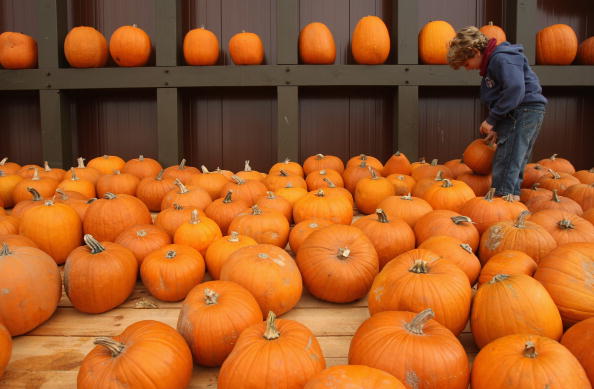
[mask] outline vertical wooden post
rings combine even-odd
[[[72,140],[69,122],[69,109],[66,97],[57,90],[39,90],[42,147],[42,154],[44,161],[48,161],[51,167],[60,167],[66,169],[70,167],[73,162],[72,147]]]
[[[395,141],[395,151],[398,150],[406,154],[411,161],[418,159],[419,153],[419,90],[418,86],[399,86],[397,89],[395,116],[397,125],[397,138]]]
[[[510,42],[523,45],[524,49],[524,53],[527,58],[530,65],[535,63],[536,20],[535,16],[537,9],[537,0],[511,0],[506,3],[505,21],[504,26]]]
[[[177,66],[180,57],[181,49],[181,0],[154,0],[156,29],[155,45],[156,57],[156,66]]]

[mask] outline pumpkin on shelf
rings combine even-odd
[[[536,262],[524,252],[516,250],[505,250],[492,256],[482,268],[478,280],[479,286],[493,279],[494,275],[501,274],[513,275],[516,274],[525,274],[529,276],[533,275],[537,268]]]
[[[204,213],[218,224],[223,234],[227,234],[229,232],[228,228],[232,221],[236,216],[250,208],[248,204],[245,200],[233,198],[233,190],[229,190],[225,196],[215,200],[205,208]]]
[[[219,41],[216,35],[211,31],[201,26],[202,27],[193,29],[187,32],[183,40],[183,53],[185,61],[188,65],[195,66],[210,66],[215,65],[218,61],[220,49]]]
[[[205,216],[199,216],[198,209],[193,209],[191,215],[190,219],[185,222],[178,227],[174,234],[173,241],[175,244],[188,246],[198,251],[203,257],[209,245],[214,241],[222,237],[222,233],[215,221]]]
[[[94,28],[86,26],[78,26],[71,29],[66,36],[64,42],[64,54],[71,67],[78,68],[91,68],[102,67],[106,65],[108,58],[108,53],[107,42],[103,34]]]
[[[52,257],[39,249],[33,247],[15,246],[9,246],[4,243],[0,247],[0,284],[7,293],[0,293],[0,322],[4,324],[12,336],[22,335],[36,328],[50,318],[56,309],[62,293],[62,285],[60,271]]]
[[[594,65],[594,36],[591,36],[580,43],[578,47],[577,60],[578,63],[584,65]]]
[[[556,24],[545,27],[536,33],[536,64],[541,65],[570,65],[574,60],[578,51],[578,41],[577,36],[573,28],[565,24]]]
[[[307,64],[332,64],[335,62],[336,54],[336,48],[334,38],[331,31],[329,29],[324,23],[318,22],[312,22],[303,27],[299,34],[298,47],[299,45],[299,55],[302,63]]]
[[[5,32],[0,35],[0,65],[6,69],[23,69],[36,68],[37,66],[38,52],[37,42],[31,36],[17,32]]]
[[[487,38],[492,39],[492,38],[496,39],[496,44],[498,45],[508,40],[507,39],[505,32],[502,28],[496,25],[491,21],[489,21],[488,24],[483,26],[479,29]]]
[[[591,383],[594,382],[594,354],[592,353],[591,346],[594,342],[594,317],[578,322],[567,330],[561,339],[561,344],[571,351],[571,352],[578,360],[583,367]]]
[[[149,254],[171,243],[171,238],[164,229],[156,225],[150,224],[139,224],[122,231],[115,240],[115,243],[119,244],[128,249],[133,253],[137,260],[139,265],[141,265],[145,257]]]
[[[219,280],[221,270],[224,264],[233,253],[239,249],[246,246],[250,246],[258,244],[254,239],[246,235],[241,235],[235,231],[231,231],[229,235],[220,238],[212,242],[207,249],[204,257],[209,274],[215,280]]]
[[[158,321],[148,320],[142,320],[128,326],[120,335],[112,337],[99,337],[94,340],[95,347],[86,355],[81,364],[77,377],[77,389],[84,389],[114,387],[167,389],[174,388],[184,388],[188,386],[192,377],[193,364],[191,351],[184,339],[177,331],[168,325]]]
[[[230,38],[228,45],[231,59],[235,65],[259,65],[263,63],[265,55],[264,46],[261,39],[258,34],[244,31],[236,34]]]
[[[77,248],[72,251],[66,260],[66,264],[64,268],[64,286],[65,292],[76,309],[85,313],[102,313],[111,310],[124,302],[132,293],[136,284],[138,269],[138,263],[133,253],[126,248],[118,244],[109,242],[99,242],[92,235],[86,234],[84,238],[85,245]]]
[[[103,155],[103,156],[92,158],[87,164],[87,168],[93,168],[99,171],[100,175],[111,174],[116,170],[121,170],[125,165],[125,161],[121,157],[112,155]]]
[[[449,42],[456,36],[456,32],[452,26],[448,22],[440,20],[432,21],[425,24],[419,33],[418,40],[419,57],[420,63],[437,65],[442,64],[447,64],[447,54]]]
[[[190,347],[195,362],[203,366],[215,367],[222,364],[234,347],[241,332],[252,325],[261,323],[263,315],[257,302],[251,293],[237,283],[217,280],[199,284],[190,291],[182,304],[176,327]]]
[[[406,387],[394,376],[382,370],[363,365],[335,365],[324,370],[316,374],[307,381],[303,389],[325,389],[333,387],[337,389],[360,388],[389,389],[405,389]]]
[[[376,65],[383,64],[388,58],[390,51],[390,34],[385,24],[382,19],[376,16],[365,16],[358,21],[353,31],[352,37],[351,48],[353,58],[357,64]]]
[[[111,56],[118,66],[127,67],[138,67],[146,65],[151,54],[151,40],[148,34],[143,30],[135,25],[120,26],[112,33],[109,44],[109,50]]]

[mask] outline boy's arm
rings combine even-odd
[[[524,97],[525,93],[525,89],[523,65],[515,64],[503,59],[497,59],[496,66],[493,67],[493,77],[502,84],[500,96],[491,107],[489,114],[486,120],[489,124],[494,125],[506,115],[520,104]]]

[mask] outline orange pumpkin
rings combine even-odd
[[[594,355],[591,351],[591,345],[594,344],[594,317],[581,321],[568,329],[563,336],[561,340],[561,344],[571,351],[571,352],[578,360],[583,367],[591,383],[594,382]]]
[[[171,238],[164,229],[156,225],[150,224],[139,224],[131,227],[122,231],[115,240],[115,242],[127,248],[133,253],[137,260],[139,265],[141,265],[145,257],[152,252],[165,246],[171,243]]]
[[[510,275],[519,274],[525,274],[529,276],[533,275],[537,268],[536,262],[526,254],[520,251],[514,250],[505,250],[491,257],[481,270],[478,282],[480,285],[489,281],[497,274],[506,274]]]
[[[430,204],[423,199],[411,196],[410,194],[403,196],[391,196],[383,200],[378,206],[378,207],[382,209],[389,215],[395,218],[401,218],[413,229],[418,220],[425,215],[433,210]]]
[[[165,169],[163,177],[166,178],[179,179],[183,184],[188,184],[191,178],[196,174],[200,174],[200,172],[197,168],[192,166],[186,165],[186,160],[185,158],[181,160],[179,165],[170,166]]]
[[[575,169],[571,162],[567,159],[558,157],[558,154],[553,154],[548,158],[542,159],[538,161],[538,165],[539,164],[547,169],[550,169],[557,172],[562,173],[575,174]]]
[[[456,33],[453,27],[448,22],[439,20],[429,22],[423,26],[418,37],[419,59],[422,64],[447,64],[447,54],[449,42],[455,37]]]
[[[97,196],[100,197],[104,197],[106,193],[123,194],[134,196],[136,193],[137,188],[140,181],[138,177],[132,174],[127,173],[123,173],[119,170],[114,170],[114,172],[109,174],[105,174],[100,177],[96,184]]]
[[[192,187],[184,185],[181,180],[177,179],[174,183],[178,188],[173,189],[166,193],[161,203],[161,210],[167,209],[174,204],[198,209],[202,211],[213,201],[207,191],[199,187]]]
[[[567,188],[564,195],[573,200],[580,205],[582,210],[587,210],[594,207],[594,183],[588,185],[584,184],[575,184]],[[576,212],[577,215],[581,214],[580,212]]]
[[[29,200],[31,196],[30,192],[28,188],[32,188],[38,191],[43,198],[50,198],[53,194],[58,185],[58,181],[52,178],[44,177],[39,176],[37,167],[34,170],[34,175],[30,178],[26,178],[16,184],[13,189],[12,196],[15,204],[25,200]]]
[[[491,188],[485,197],[475,197],[466,202],[460,209],[460,213],[471,218],[480,234],[481,234],[491,225],[498,222],[512,219],[511,213],[507,206],[501,198],[494,198],[495,188]]]
[[[370,178],[362,178],[356,185],[354,195],[355,202],[358,210],[362,213],[367,215],[375,212],[379,204],[386,198],[395,195],[395,189],[393,184],[386,178],[377,175],[375,169],[368,167],[371,174]]]
[[[245,235],[241,235],[235,231],[231,231],[230,235],[224,236],[212,242],[206,251],[205,257],[206,266],[211,277],[217,281],[220,277],[221,269],[232,253],[243,247],[255,245],[258,243],[252,238]]]
[[[498,45],[508,40],[507,39],[505,32],[500,26],[494,25],[492,21],[491,21],[486,25],[483,26],[479,29],[488,39],[495,38]]]
[[[107,62],[108,56],[107,41],[101,32],[92,27],[83,26],[79,26],[71,29],[65,37],[64,46],[64,54],[71,67],[78,68],[90,68],[103,67]]]
[[[190,30],[186,34],[183,41],[183,52],[186,63],[193,66],[205,66],[214,65],[218,62],[220,48],[217,36],[212,31],[205,29],[203,25],[202,27]]]
[[[416,183],[415,179],[410,176],[395,173],[385,177],[390,181],[394,187],[396,196],[404,196],[410,193],[413,189]]]
[[[198,210],[194,209],[191,214],[191,218],[179,226],[174,235],[173,240],[175,244],[189,246],[200,252],[203,257],[209,245],[214,241],[222,237],[222,233],[216,222],[206,216],[202,217],[199,217]]]
[[[465,164],[475,172],[482,175],[486,175],[491,173],[493,159],[496,151],[496,145],[493,143],[488,143],[483,139],[476,139],[469,144],[465,149],[463,153],[463,157]]]
[[[99,173],[103,175],[108,174],[112,174],[116,170],[121,170],[125,165],[125,161],[118,156],[110,155],[105,155],[91,159],[88,163],[86,167],[96,169]]]
[[[1,378],[10,360],[11,355],[12,351],[12,339],[11,335],[4,325],[0,323],[0,376]]]
[[[594,226],[586,220],[572,213],[557,209],[549,209],[537,212],[531,215],[529,220],[538,224],[546,229],[560,246],[566,243],[579,242],[594,242]]]
[[[60,189],[64,191],[78,192],[88,199],[96,196],[96,191],[94,183],[88,180],[79,178],[76,173],[73,167],[70,173],[70,178],[62,181],[58,184],[56,191]]]
[[[243,32],[235,34],[229,41],[229,53],[234,64],[237,65],[260,65],[264,60],[264,47],[261,39],[258,34],[243,31]]]
[[[353,32],[351,46],[353,57],[356,63],[371,65],[382,64],[387,60],[390,50],[390,35],[384,22],[378,16],[365,16],[358,21]]]
[[[387,160],[382,171],[382,175],[387,177],[391,174],[397,174],[410,175],[411,171],[411,165],[409,160],[404,153],[397,151]]]
[[[326,195],[324,189],[320,189],[314,192],[311,192],[296,202],[293,208],[293,220],[297,223],[307,219],[318,218],[326,219],[334,223],[345,224],[351,224],[353,213],[352,205],[346,197],[337,194],[331,195]]]
[[[586,65],[594,65],[594,36],[588,38],[581,42],[578,47],[577,60],[579,64]]]
[[[322,169],[320,170],[311,172],[307,175],[306,179],[307,189],[310,191],[322,188],[328,187],[328,183],[324,178],[328,179],[336,186],[340,187],[344,187],[342,175],[335,170],[331,169]]]
[[[476,251],[479,245],[479,240],[480,234],[470,218],[449,210],[434,210],[421,217],[415,224],[414,229],[418,245],[435,235],[445,235],[450,236],[470,245],[473,251]]]
[[[423,197],[431,205],[434,210],[441,210],[439,209],[451,210],[455,212],[460,212],[461,208],[469,201],[476,197],[474,191],[465,183],[462,181],[445,179],[440,183],[435,183],[429,188],[428,188]]]
[[[161,164],[156,160],[152,158],[146,158],[142,155],[138,155],[140,157],[131,159],[127,161],[122,169],[122,173],[128,173],[133,175],[137,177],[141,180],[147,177],[155,177],[163,169]]]
[[[276,195],[272,191],[267,191],[266,196],[261,197],[257,200],[256,205],[264,211],[268,210],[272,211],[276,211],[282,214],[290,223],[292,220],[292,206],[290,202],[284,198]]]
[[[14,162],[10,162],[8,161],[8,157],[5,157],[0,160],[0,171],[6,173],[7,175],[12,174],[17,174],[21,167],[20,165]],[[1,33],[0,36],[2,35]]]
[[[116,29],[112,34],[109,44],[109,50],[112,57],[118,66],[129,67],[137,67],[146,65],[149,59],[151,52],[151,42],[150,38],[146,32],[135,25],[130,26],[122,26]]]
[[[297,176],[304,177],[303,167],[297,162],[292,161],[288,158],[284,158],[286,159],[281,162],[276,162],[270,169],[268,173],[269,175],[273,174],[278,173],[283,170],[289,174],[292,174]]]
[[[565,24],[556,24],[540,29],[536,35],[536,64],[543,65],[570,65],[574,60],[577,54],[578,48],[578,41],[577,36],[573,28]]]
[[[6,208],[10,208],[14,206],[15,202],[14,203],[13,193],[14,189],[21,180],[22,182],[23,178],[17,174],[7,173],[0,169],[0,198]]]
[[[300,31],[299,38],[299,53],[301,60],[304,64],[332,64],[335,62],[336,54],[336,48],[334,39],[332,33],[325,24],[318,22],[313,22],[308,24]]]
[[[472,169],[460,158],[461,159],[456,159],[450,160],[444,163],[444,166],[448,167],[452,173],[454,178],[459,179],[460,176],[465,173],[472,173]]]
[[[151,212],[157,212],[161,210],[161,204],[166,194],[175,188],[175,180],[172,178],[163,178],[164,170],[162,170],[154,177],[145,177],[139,182],[136,191],[136,196],[145,203],[145,204]]]
[[[319,372],[308,380],[303,389],[325,389],[333,387],[337,389],[360,388],[389,389],[405,389],[406,387],[396,378],[392,375],[382,370],[363,365],[336,365]]]
[[[488,192],[492,186],[492,175],[480,175],[470,171],[462,174],[458,176],[458,180],[465,183],[472,189],[476,196],[485,196]]]
[[[78,177],[90,181],[95,185],[102,173],[98,170],[92,167],[85,166],[84,162],[84,158],[80,157],[77,160],[78,165],[70,170],[66,172],[63,179],[67,180],[72,178],[72,172],[75,172]]]
[[[259,243],[266,244],[271,244],[283,248],[287,245],[290,228],[288,220],[283,214],[278,211],[272,210],[263,210],[258,205],[254,205],[253,207],[237,215],[230,223],[228,229],[230,231],[236,231],[240,234],[250,236]]]
[[[21,246],[38,248],[37,244],[30,239],[24,236],[16,234],[0,234],[0,248],[5,244],[11,247],[23,247]]]
[[[172,207],[166,209],[160,212],[155,219],[154,224],[163,228],[169,235],[173,239],[176,230],[184,223],[190,220],[192,212],[195,208],[187,207],[182,206],[174,203]],[[203,217],[203,213],[199,210],[199,215]]]
[[[310,234],[314,231],[332,224],[334,224],[330,221],[325,219],[314,218],[310,219],[307,219],[300,222],[293,226],[290,232],[289,237],[289,245],[293,253],[297,253],[301,245]]]
[[[18,69],[37,68],[37,56],[38,58],[37,41],[28,35],[17,32],[5,32],[0,35],[0,65],[7,69]]]
[[[342,174],[345,168],[344,163],[341,159],[336,156],[332,155],[316,154],[317,155],[310,156],[305,159],[303,163],[303,171],[306,176],[314,171],[325,169],[332,169],[337,171]]]
[[[523,180],[520,187],[524,188],[530,188],[544,175],[548,172],[547,168],[537,163],[529,163],[525,166]]]
[[[195,174],[189,179],[188,184],[189,186],[201,188],[208,192],[210,196],[213,201],[221,197],[220,193],[222,189],[230,180],[219,170],[217,170],[210,172],[208,170],[204,165],[201,166],[202,174]]]
[[[222,233],[226,234],[229,232],[228,228],[235,217],[250,208],[247,202],[241,199],[233,199],[233,191],[229,190],[225,196],[215,200],[206,207],[204,211],[206,215],[217,223],[220,228]]]
[[[581,183],[589,185],[590,184],[594,184],[594,168],[592,168],[588,170],[581,170],[577,171],[573,174]]]
[[[417,247],[420,249],[430,250],[458,266],[467,276],[471,285],[473,286],[479,275],[481,268],[480,262],[473,252],[471,247],[467,244],[457,239],[450,236],[440,235],[435,235],[426,240]]]
[[[267,189],[264,183],[258,180],[246,180],[234,174],[231,178],[231,182],[225,184],[221,190],[220,197],[225,197],[229,190],[233,191],[235,199],[240,199],[245,201],[250,206],[254,205],[260,197],[266,194]]]

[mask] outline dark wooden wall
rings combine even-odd
[[[243,167],[243,160],[250,159],[256,169],[267,169],[276,159],[276,88],[189,88],[182,90],[184,153],[191,163],[237,170]],[[387,159],[392,152],[395,89],[391,88],[301,87],[299,91],[300,159],[319,152],[334,154],[344,158],[363,152]],[[156,116],[156,94],[154,90],[68,91],[75,140],[72,161],[80,154],[88,158],[107,153],[129,158],[141,153],[153,157],[157,157]],[[478,135],[478,126],[486,113],[478,102],[478,87],[420,87],[419,155],[444,160],[460,156],[465,144]],[[590,123],[594,122],[594,94],[592,88],[549,87],[543,90],[550,102],[534,157],[539,158],[555,153],[569,157],[579,169],[594,166],[594,135]],[[276,0],[182,0],[182,33],[202,25],[217,33],[223,51],[218,64],[233,67],[228,54],[228,41],[233,34],[244,30],[258,33],[263,38],[267,64],[276,64]],[[41,162],[41,149],[38,96],[36,92],[1,92],[0,97],[1,132],[0,153],[20,163]],[[350,37],[358,18],[368,15],[379,15],[392,31],[393,0],[301,0],[299,12],[300,27],[312,21],[323,21],[332,30],[337,46],[337,64],[351,64]],[[154,39],[155,27],[154,7],[143,0],[68,0],[68,27],[90,25],[100,30],[108,39],[117,26],[136,23]],[[482,25],[491,20],[497,25],[505,25],[505,0],[418,0],[418,29],[431,20],[447,20],[457,29],[469,25]],[[575,29],[580,41],[594,34],[594,7],[591,0],[538,0],[537,29],[555,23],[567,23]],[[36,0],[0,0],[0,31],[19,31],[37,37]],[[387,62],[395,63],[395,50]]]

